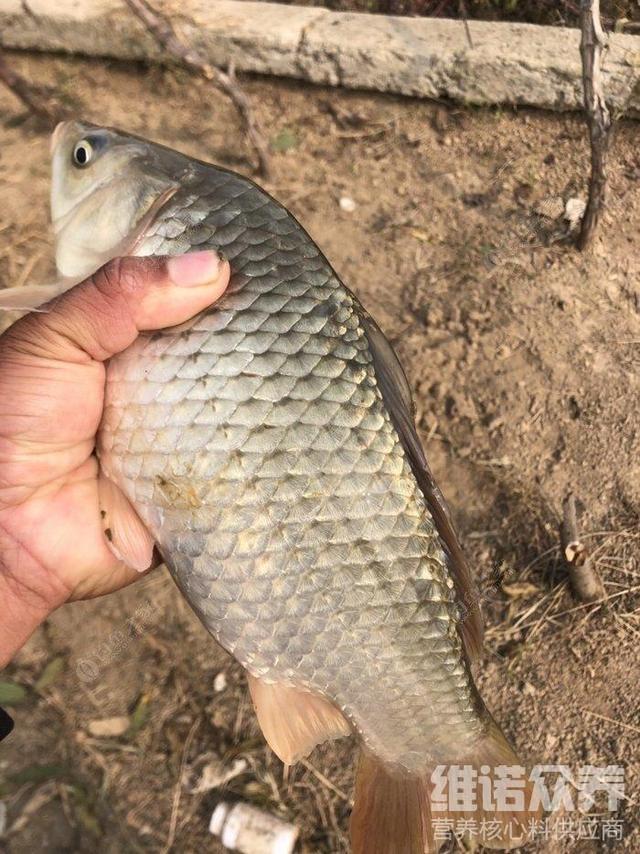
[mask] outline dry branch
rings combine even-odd
[[[591,155],[591,171],[588,202],[582,221],[577,243],[579,249],[584,250],[591,241],[605,202],[607,185],[607,156],[611,141],[613,126],[610,113],[605,100],[602,77],[602,58],[607,46],[607,37],[602,28],[600,19],[599,0],[581,0],[581,41],[580,50],[582,61],[584,106],[590,139]]]
[[[469,23],[467,10],[465,0],[459,0],[458,7],[459,5],[459,12],[463,20],[468,44],[471,49],[474,49],[474,43],[471,34]]]
[[[261,134],[248,99],[237,83],[233,73],[226,73],[209,63],[204,56],[193,48],[182,43],[169,20],[143,0],[126,0],[127,4],[134,14],[139,18],[161,47],[191,70],[199,74],[214,84],[227,95],[238,111],[246,133],[257,155],[259,172],[266,178],[269,173],[269,158],[265,142]]]
[[[577,525],[575,496],[570,492],[563,501],[563,519],[560,533],[563,554],[567,565],[572,588],[576,598],[584,602],[592,602],[601,599],[605,593],[603,585],[598,573],[593,563],[588,549],[579,536]]]
[[[38,87],[34,86],[10,67],[3,52],[0,49],[0,80],[35,116],[53,126],[68,116],[60,105],[54,103],[48,93]]]

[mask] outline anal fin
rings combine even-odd
[[[250,691],[260,726],[267,742],[276,755],[287,765],[291,765],[310,753],[315,746],[329,740],[348,735],[353,731],[342,713],[327,700],[319,695],[304,690],[275,683],[271,684],[248,674]]]

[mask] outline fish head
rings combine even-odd
[[[56,264],[62,277],[79,281],[92,273],[109,260],[118,256],[135,254],[136,244],[178,188],[173,152],[117,130],[77,121],[65,121],[57,126],[51,140],[52,168],[51,197],[51,212],[56,244]]]

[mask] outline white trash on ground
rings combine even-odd
[[[216,806],[210,821],[209,829],[212,834],[219,837],[226,848],[247,854],[292,854],[299,832],[297,827],[257,808],[248,804],[221,802]]]

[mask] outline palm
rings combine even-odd
[[[69,598],[86,598],[114,590],[130,582],[137,574],[114,557],[105,540],[99,505],[97,461],[93,455],[96,433],[103,409],[104,365],[87,357],[73,364],[31,355],[18,355],[3,360],[0,369],[0,526],[3,534],[69,592]]]
[[[0,337],[0,600],[3,606],[0,624],[0,667],[15,652],[47,614],[67,600],[97,596],[128,584],[153,563],[153,539],[121,492],[100,474],[95,454],[95,440],[103,409],[106,361],[132,344],[139,332],[181,324],[209,306],[224,292],[230,277],[229,264],[210,250],[170,258],[118,258],[38,312],[25,316]],[[9,288],[7,299],[0,294],[0,308],[15,305]]]

